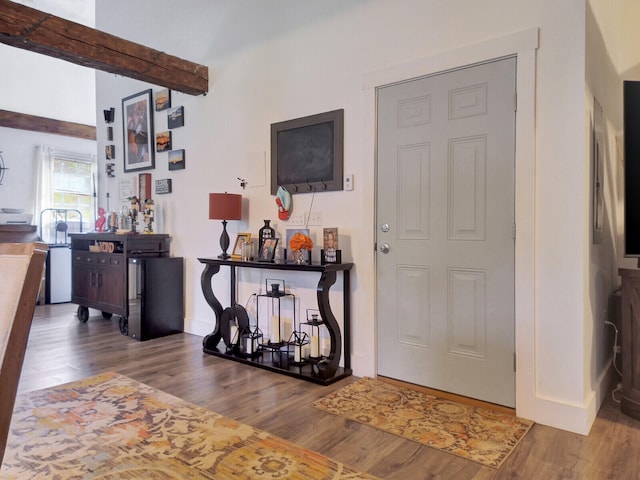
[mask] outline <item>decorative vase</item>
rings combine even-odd
[[[264,225],[259,231],[259,251],[261,251],[265,239],[270,239],[275,237],[275,231],[270,225],[270,220],[264,220]]]

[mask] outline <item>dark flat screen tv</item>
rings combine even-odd
[[[624,81],[623,87],[624,109],[624,226],[625,230],[624,241],[624,254],[628,257],[640,257],[640,81]]]

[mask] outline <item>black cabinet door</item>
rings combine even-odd
[[[135,278],[137,283],[134,287],[136,291],[136,299],[130,299],[129,307],[128,332],[131,337],[141,341],[184,331],[184,308],[183,257],[162,257],[160,258],[148,258],[131,260],[130,269],[136,268]]]

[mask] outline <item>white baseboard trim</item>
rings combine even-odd
[[[537,423],[583,435],[588,435],[603,401],[609,390],[614,378],[614,372],[611,362],[596,381],[594,388],[587,397],[583,405],[568,404],[556,400],[537,397],[534,403],[532,412],[522,412],[522,416],[533,420]]]

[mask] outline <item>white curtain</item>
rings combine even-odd
[[[40,225],[40,217],[41,213],[44,209],[49,208],[53,205],[53,183],[51,163],[52,159],[48,147],[41,145],[36,147],[35,156],[35,169],[36,173],[35,180],[35,186],[34,190],[35,194],[33,209],[34,215],[34,223],[38,226],[39,232],[48,231],[49,225]]]

